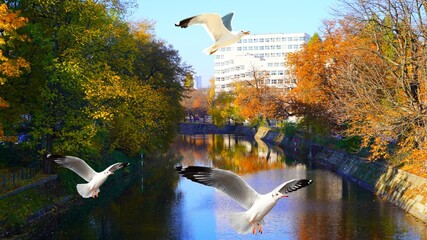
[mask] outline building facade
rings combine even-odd
[[[202,77],[198,75],[197,74],[194,78],[194,86],[195,84],[194,88],[197,89],[202,89],[203,85],[202,87]]]
[[[271,34],[258,34],[245,36],[238,42],[230,46],[218,50],[214,56],[214,71],[215,92],[233,90],[233,85],[236,81],[249,80],[253,79],[254,71],[266,73],[264,80],[264,84],[268,86],[276,87],[280,88],[291,89],[295,87],[295,81],[290,77],[288,69],[286,65],[286,58],[288,53],[297,51],[302,49],[303,45],[308,42],[310,36],[305,33],[275,33]]]

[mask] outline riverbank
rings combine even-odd
[[[427,223],[427,179],[415,175],[377,162],[369,162],[362,158],[347,153],[342,151],[332,149],[309,142],[297,137],[287,137],[278,131],[266,128],[260,128],[255,136],[268,143],[277,145],[285,149],[294,149],[298,151],[304,151],[314,164],[320,167],[328,169],[355,182],[396,206],[397,206],[426,223]]]
[[[311,142],[297,136],[290,137],[275,129],[264,127],[256,129],[244,126],[236,126],[218,130],[222,133],[231,133],[260,139],[267,143],[276,145],[286,150],[305,154],[316,166],[328,169],[357,183],[365,188],[396,206],[406,211],[427,224],[427,179],[415,175],[377,162],[369,162],[362,158],[347,153],[343,151],[331,149]],[[181,126],[181,130],[187,134],[208,134],[210,129],[215,128],[206,124],[186,124]]]
[[[86,199],[79,197],[73,184],[71,191],[57,175],[52,175],[28,185],[17,189],[0,196],[0,239],[38,239],[37,234],[52,230],[45,226],[55,226],[61,223],[61,216],[81,207],[89,208],[113,199],[117,197],[131,185],[133,181],[137,178],[140,171],[140,160],[130,159],[119,153],[114,153],[113,157],[126,162],[131,162],[130,166],[116,173],[111,177],[107,179],[107,184],[102,185],[102,191],[97,199]]]

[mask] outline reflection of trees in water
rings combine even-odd
[[[129,176],[128,178],[120,179],[121,182],[111,183],[104,187],[99,199],[91,199],[85,200],[81,206],[63,218],[72,220],[66,223],[63,231],[58,231],[54,238],[65,239],[75,239],[75,235],[82,239],[134,239],[138,236],[145,239],[180,239],[180,232],[170,227],[179,225],[181,224],[171,224],[171,218],[174,217],[174,205],[177,199],[175,191],[179,177],[175,172],[174,166],[182,159],[177,155],[170,152],[162,154],[153,154],[145,159],[143,169],[138,166],[142,176],[140,174]],[[125,190],[130,184],[134,185],[129,189]],[[112,179],[107,181],[110,181],[119,179]]]
[[[174,145],[183,156],[183,165],[205,165],[209,166],[213,164],[216,167],[231,170],[240,174],[251,173],[263,170],[278,168],[282,168],[285,160],[285,154],[278,148],[267,146],[263,141],[257,142],[251,140],[240,138],[232,134],[216,135],[208,134],[210,135],[181,135]]]
[[[125,191],[119,199],[106,205],[99,209],[93,221],[94,227],[98,231],[102,229],[110,229],[111,224],[121,226],[112,228],[116,230],[120,229],[121,232],[108,233],[108,235],[96,233],[96,236],[106,236],[107,239],[132,239],[136,236],[142,236],[146,239],[179,239],[179,231],[171,228],[171,225],[176,226],[180,224],[171,224],[171,219],[174,215],[173,208],[178,196],[175,192],[179,177],[175,172],[175,166],[182,159],[177,155],[170,152],[162,154],[156,154],[145,159],[142,171],[143,182],[140,177],[136,178],[138,182],[132,186],[129,190]]]

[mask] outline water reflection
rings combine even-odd
[[[263,170],[279,168],[285,167],[285,153],[278,147],[269,146],[265,143],[259,140],[255,141],[251,141],[231,135],[182,135],[176,142],[174,146],[183,157],[182,165],[197,165],[214,166],[225,169],[231,170],[239,174],[244,174],[257,172]]]
[[[281,149],[267,146],[264,143],[237,138],[233,135],[198,135],[194,136],[179,136],[172,147],[172,151],[146,160],[142,169],[142,176],[135,176],[133,186],[121,193],[120,185],[108,190],[103,190],[104,194],[96,201],[88,200],[82,206],[60,220],[57,228],[43,237],[58,239],[231,239],[383,239],[391,238],[398,239],[427,239],[426,226],[404,212],[382,201],[369,192],[346,180],[328,171],[311,168],[303,162],[288,158]],[[184,165],[196,165],[213,166],[234,171],[242,175],[244,179],[260,193],[266,193],[284,181],[294,178],[311,178],[315,182],[308,187],[291,194],[289,198],[281,200],[265,218],[264,235],[237,235],[228,222],[229,212],[244,211],[241,207],[227,196],[216,190],[179,177],[173,167],[180,162]]]

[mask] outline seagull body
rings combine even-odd
[[[189,166],[184,168],[181,166],[175,168],[181,175],[195,182],[214,187],[223,192],[232,198],[248,211],[243,212],[231,213],[230,218],[230,222],[233,228],[240,234],[246,234],[252,232],[254,235],[257,231],[262,234],[262,226],[264,223],[263,217],[270,212],[280,198],[285,198],[287,193],[295,191],[311,184],[313,180],[305,179],[294,179],[281,184],[268,194],[259,194],[251,187],[239,176],[231,171],[214,168],[197,166]]]
[[[97,172],[92,169],[85,161],[77,157],[72,156],[68,156],[48,155],[48,159],[52,159],[58,164],[75,172],[81,177],[89,183],[85,184],[77,184],[76,187],[78,192],[83,198],[87,198],[91,197],[93,198],[98,197],[100,186],[105,182],[109,175],[112,175],[116,171],[129,165],[129,163],[116,163],[110,166],[101,172]]]
[[[200,24],[204,26],[207,32],[215,42],[209,47],[204,50],[205,53],[211,54],[215,53],[219,49],[225,47],[239,41],[244,35],[250,34],[250,31],[245,31],[233,32],[232,29],[231,22],[233,18],[234,14],[233,12],[228,14],[221,18],[221,16],[217,14],[213,13],[209,13],[203,14],[198,15],[184,19],[179,22],[175,24],[175,26],[183,28],[196,24]]]

